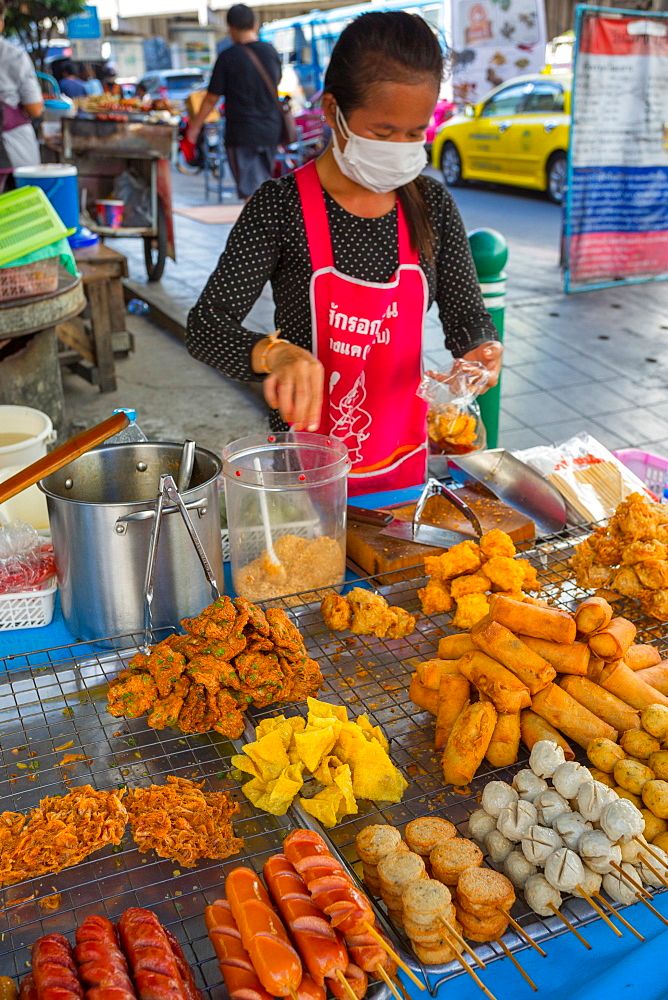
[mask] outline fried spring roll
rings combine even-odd
[[[586,708],[605,722],[612,726],[621,733],[631,729],[637,729],[640,725],[640,715],[633,708],[600,685],[586,677],[566,676],[560,679],[560,686]]]
[[[531,705],[531,696],[527,687],[518,677],[495,660],[480,651],[476,650],[463,656],[459,662],[459,670],[477,689],[487,695],[498,712],[513,713]]]
[[[577,607],[574,614],[577,630],[582,636],[588,636],[606,627],[613,618],[613,610],[607,600],[599,596],[594,596],[586,599]]]
[[[427,688],[433,690],[438,691],[440,686],[441,678],[444,674],[451,673],[459,673],[458,665],[458,660],[454,659],[450,660],[435,658],[423,662],[417,663],[415,667],[417,678],[422,685]]]
[[[418,679],[417,674],[413,674],[411,680],[409,688],[409,697],[418,707],[436,716],[438,709],[438,703],[439,695],[438,691],[425,687]]]
[[[616,741],[618,734],[617,730],[597,717],[558,685],[552,684],[535,696],[532,702],[532,709],[539,715],[585,749],[593,739],[603,737]]]
[[[436,718],[435,739],[435,749],[443,749],[447,743],[456,719],[470,701],[470,682],[460,673],[456,674],[446,674],[442,677],[439,692],[438,709]]]
[[[589,661],[587,671],[587,677],[594,682],[600,684],[603,673],[608,667],[612,667],[614,663],[623,661],[613,661],[611,664],[599,658],[591,655]]]
[[[526,645],[550,664],[557,673],[580,675],[586,675],[591,654],[589,648],[585,643],[577,642],[570,644],[557,643],[529,636],[519,636]]]
[[[575,754],[570,745],[561,733],[543,718],[530,710],[523,710],[520,715],[520,731],[522,741],[529,750],[538,742],[542,740],[552,740],[562,747],[566,760],[575,760]]]
[[[442,659],[458,659],[466,653],[474,650],[475,646],[468,633],[461,633],[452,635],[445,636],[440,639],[438,647],[438,656]]]
[[[472,780],[485,755],[491,741],[497,718],[497,713],[492,703],[479,701],[464,708],[456,720],[443,753],[442,762],[443,774],[445,783],[464,787]]]
[[[626,652],[633,643],[637,632],[636,626],[626,618],[616,617],[603,629],[589,637],[589,645],[592,652],[595,656],[607,661],[617,660],[623,658]]]
[[[664,660],[655,666],[643,669],[637,672],[637,676],[656,690],[664,695],[668,695],[668,660]]]
[[[478,648],[514,673],[526,686],[532,695],[543,689],[556,675],[554,669],[547,660],[533,650],[504,626],[496,621],[478,623],[471,631],[471,638]]]
[[[651,667],[661,663],[661,656],[658,650],[655,646],[648,644],[632,644],[626,652],[624,656],[624,661],[631,670],[636,671]]]
[[[485,755],[487,761],[494,767],[500,767],[509,766],[517,762],[520,738],[520,712],[498,714],[491,741]]]
[[[512,632],[561,643],[573,643],[576,637],[576,627],[574,619],[567,612],[556,609],[527,604],[501,595],[493,595],[490,602],[490,613],[491,619],[505,626]]]
[[[668,697],[647,683],[642,675],[644,671],[633,672],[622,660],[607,665],[601,673],[599,682],[603,687],[634,708],[640,711],[652,704],[660,704],[668,706]]]

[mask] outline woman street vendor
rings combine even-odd
[[[324,154],[293,174],[264,184],[248,203],[231,233],[223,255],[188,319],[187,345],[191,354],[238,381],[264,380],[264,397],[272,409],[271,428],[317,431],[345,440],[352,463],[350,494],[398,488],[424,482],[427,461],[426,404],[415,394],[422,374],[422,342],[426,310],[437,301],[447,346],[455,357],[482,362],[489,371],[491,386],[498,380],[502,348],[483,304],[463,224],[453,199],[440,183],[421,175],[425,165],[424,134],[437,99],[443,72],[443,58],[436,38],[424,19],[402,12],[373,12],[358,17],[340,35],[326,73],[322,108],[334,139]],[[267,337],[241,325],[268,280],[272,283],[277,333]]]

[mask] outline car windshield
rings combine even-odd
[[[203,79],[200,74],[192,74],[190,75],[183,75],[171,77],[167,77],[165,82],[168,90],[175,91],[189,91],[201,85]]]

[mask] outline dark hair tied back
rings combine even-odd
[[[345,28],[334,47],[324,80],[324,91],[332,94],[344,117],[365,104],[372,86],[383,83],[415,83],[430,79],[438,89],[444,73],[444,58],[437,38],[427,22],[419,16],[402,11],[365,13],[356,18]],[[405,212],[413,246],[427,259],[433,258],[434,233],[418,180],[398,189],[398,195]]]

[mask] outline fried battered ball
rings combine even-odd
[[[644,539],[651,539],[655,535],[657,526],[665,520],[657,509],[660,505],[649,503],[643,495],[638,493],[633,493],[620,503],[609,525],[610,532],[620,536],[626,542]]]
[[[457,610],[453,619],[453,625],[458,628],[464,631],[470,629],[489,613],[489,602],[486,594],[470,594],[462,597],[456,602]]]
[[[660,590],[668,588],[668,561],[652,559],[637,563],[634,568],[641,583],[644,587],[653,590]]]
[[[644,590],[639,595],[640,602],[645,612],[649,615],[662,621],[668,618],[668,589],[662,589],[660,590]]]
[[[607,529],[604,527],[600,527],[589,537],[589,544],[594,556],[596,562],[603,566],[613,566],[619,564],[622,550],[620,540],[609,536]]]
[[[499,556],[512,558],[516,553],[516,548],[510,536],[505,532],[499,529],[492,529],[482,535],[479,541],[479,547],[486,559]]]
[[[493,556],[484,563],[482,571],[488,578],[495,589],[507,592],[516,592],[521,590],[525,575],[523,567],[513,559],[503,556]]]
[[[490,579],[482,572],[473,574],[466,575],[456,578],[451,582],[450,589],[451,596],[456,599],[466,595],[478,593],[486,593],[490,588]]]
[[[432,579],[427,584],[425,587],[418,590],[418,597],[421,603],[422,612],[426,615],[430,615],[448,612],[452,609],[453,601],[450,590],[447,585],[441,581]]]
[[[646,807],[656,816],[661,819],[668,819],[668,781],[656,779],[651,779],[645,783],[642,789],[642,800]]]
[[[623,566],[614,573],[611,584],[614,589],[621,594],[628,597],[635,598],[642,592],[643,588],[635,568],[632,566]]]
[[[665,780],[668,780],[668,750],[660,750],[649,757],[648,766],[654,771],[657,778]]]
[[[387,639],[396,639],[404,637],[411,634],[415,630],[416,618],[410,614],[404,609],[396,606],[389,609],[392,614],[393,620],[387,631]]]
[[[658,752],[661,748],[660,742],[648,733],[641,729],[633,729],[623,732],[620,738],[620,745],[629,756],[641,760],[647,760],[652,753]],[[668,707],[658,705],[651,707],[663,708],[668,715]]]
[[[616,783],[625,789],[637,795],[641,794],[644,786],[648,781],[652,780],[655,776],[654,772],[648,767],[639,761],[629,759],[625,759],[617,762],[614,768],[614,775]]]
[[[668,707],[660,704],[654,704],[647,707],[642,711],[641,718],[641,722],[643,727],[647,733],[659,740],[664,741],[668,738]]]
[[[452,579],[463,574],[476,572],[481,567],[481,550],[475,542],[467,540],[457,544],[441,555],[425,557],[424,561],[426,574],[433,578],[444,581]]]
[[[623,749],[616,743],[606,738],[598,738],[591,741],[587,748],[587,754],[588,758],[595,768],[606,773],[612,773],[617,762],[624,760],[626,755]]]
[[[621,563],[625,565],[632,565],[647,560],[666,560],[668,557],[668,547],[665,543],[653,538],[633,542],[624,548],[621,555]]]
[[[332,592],[325,595],[322,599],[320,609],[323,620],[326,626],[333,631],[342,631],[349,628],[352,618],[352,610],[350,605],[346,598],[338,594]]]

